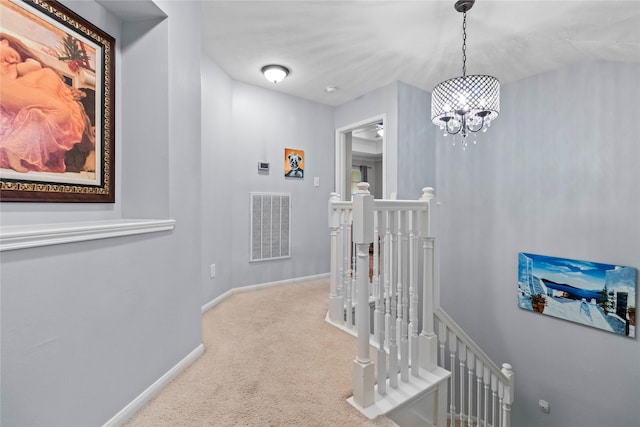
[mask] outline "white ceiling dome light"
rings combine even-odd
[[[262,67],[261,71],[267,80],[275,84],[279,83],[287,77],[290,72],[288,68],[281,65],[273,64]]]

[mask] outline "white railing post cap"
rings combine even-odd
[[[336,228],[339,226],[340,218],[340,211],[336,208],[334,208],[333,203],[340,201],[340,195],[335,192],[331,192],[329,199],[328,206],[329,228]]]
[[[370,194],[369,190],[370,186],[371,185],[367,182],[361,182],[357,184],[357,189],[356,193],[361,193]]]
[[[424,200],[428,200],[434,198],[434,188],[432,187],[424,187],[422,190],[422,194],[421,199]]]

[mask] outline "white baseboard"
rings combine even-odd
[[[157,394],[173,379],[204,353],[204,346],[201,344],[160,378],[144,391],[124,408],[107,422],[102,427],[115,427],[123,424],[134,415],[150,400]]]
[[[246,292],[261,289],[286,285],[298,282],[301,282],[324,279],[330,277],[330,273],[325,273],[314,275],[283,280],[234,288],[229,290],[202,306],[201,312],[204,313],[217,305],[235,293]]]

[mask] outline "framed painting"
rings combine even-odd
[[[518,306],[523,309],[567,320],[629,337],[635,337],[636,289],[636,269],[631,267],[524,253],[519,253],[518,268]]]
[[[5,202],[114,202],[115,155],[114,151],[115,87],[115,39],[56,1],[38,0],[0,0],[0,201]]]
[[[292,178],[304,178],[304,151],[296,149],[289,148],[285,148],[284,159],[284,176]]]

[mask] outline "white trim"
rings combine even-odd
[[[43,224],[20,226],[8,226],[0,227],[0,251],[5,251],[77,242],[132,235],[174,230],[176,220],[170,219],[161,220],[155,219],[131,219],[129,220],[111,220],[90,222]]]
[[[149,387],[107,422],[102,427],[115,427],[123,424],[140,410],[143,406],[160,392],[170,381],[176,377],[185,369],[190,365],[200,356],[204,353],[204,346],[201,342],[195,349]]]
[[[433,392],[438,392],[437,400],[434,406],[438,407],[438,413],[442,412],[446,414],[446,392],[440,397],[440,386],[447,386],[447,381],[451,376],[451,372],[438,366],[433,371],[429,371],[419,368],[419,376],[411,376],[410,382],[398,381],[397,388],[390,387],[389,379],[386,380],[386,395],[380,395],[377,390],[379,386],[375,385],[375,402],[370,406],[363,408],[354,402],[353,395],[347,401],[369,419],[372,420],[381,415],[386,415],[391,411],[406,405],[419,398]],[[446,391],[448,387],[443,387],[442,391]]]
[[[298,282],[317,280],[331,277],[329,272],[320,274],[276,281],[234,288],[229,290],[202,306],[201,312],[204,313],[217,305],[232,295],[238,293],[274,287],[286,285]]]
[[[325,317],[325,321],[331,325],[357,338],[357,331],[354,329],[349,328],[345,326],[346,325],[340,323],[336,323],[332,321],[329,315],[328,311]],[[377,347],[379,348],[379,344]]]

